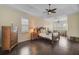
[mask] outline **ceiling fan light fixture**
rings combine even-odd
[[[50,12],[48,12],[48,15],[52,15],[52,13]]]
[[[51,8],[51,4],[47,4],[49,5],[49,8],[47,9],[45,9],[48,15],[53,15],[51,14],[56,13],[56,8],[51,9],[50,6]]]

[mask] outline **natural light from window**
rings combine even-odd
[[[22,28],[22,32],[28,32],[29,21],[28,18],[24,18],[24,16],[21,20]]]

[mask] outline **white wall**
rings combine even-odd
[[[28,40],[30,40],[30,36],[29,31],[26,33],[21,33],[21,21],[22,17],[27,17],[29,20],[29,30],[31,26],[32,27],[37,27],[38,26],[47,24],[48,23],[44,20],[38,17],[25,13],[10,7],[8,7],[5,5],[0,5],[0,29],[1,29],[1,26],[12,26],[10,25],[14,24],[18,26],[18,32],[19,30],[18,37],[18,42],[22,42]],[[2,37],[1,32],[3,31],[0,30],[0,46],[1,44]]]
[[[20,21],[22,16],[28,16],[30,15],[25,13],[12,8],[7,7],[4,5],[0,5],[0,28],[1,30],[1,26],[11,26],[12,24],[17,25],[19,30],[18,29],[20,35],[21,26],[21,22]],[[1,36],[2,32],[0,29],[0,43],[2,41],[2,34]],[[27,40],[27,39],[26,38],[26,40]],[[0,44],[0,45],[1,45],[2,44]]]
[[[68,36],[79,37],[79,12],[78,12],[76,13],[75,13],[71,15],[68,16]]]

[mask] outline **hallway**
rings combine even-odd
[[[60,37],[60,38],[59,42],[57,42],[53,44],[50,44],[52,43],[48,40],[46,39],[45,41],[45,38],[42,38],[39,40],[40,39],[32,41],[28,41],[18,44],[19,45],[15,47],[11,53],[8,54],[15,55],[75,55],[79,54],[79,43],[72,42],[68,41],[66,37]]]

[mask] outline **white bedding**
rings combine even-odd
[[[51,32],[48,36],[46,33],[40,33],[39,36],[45,37],[51,40],[52,40],[52,34]]]

